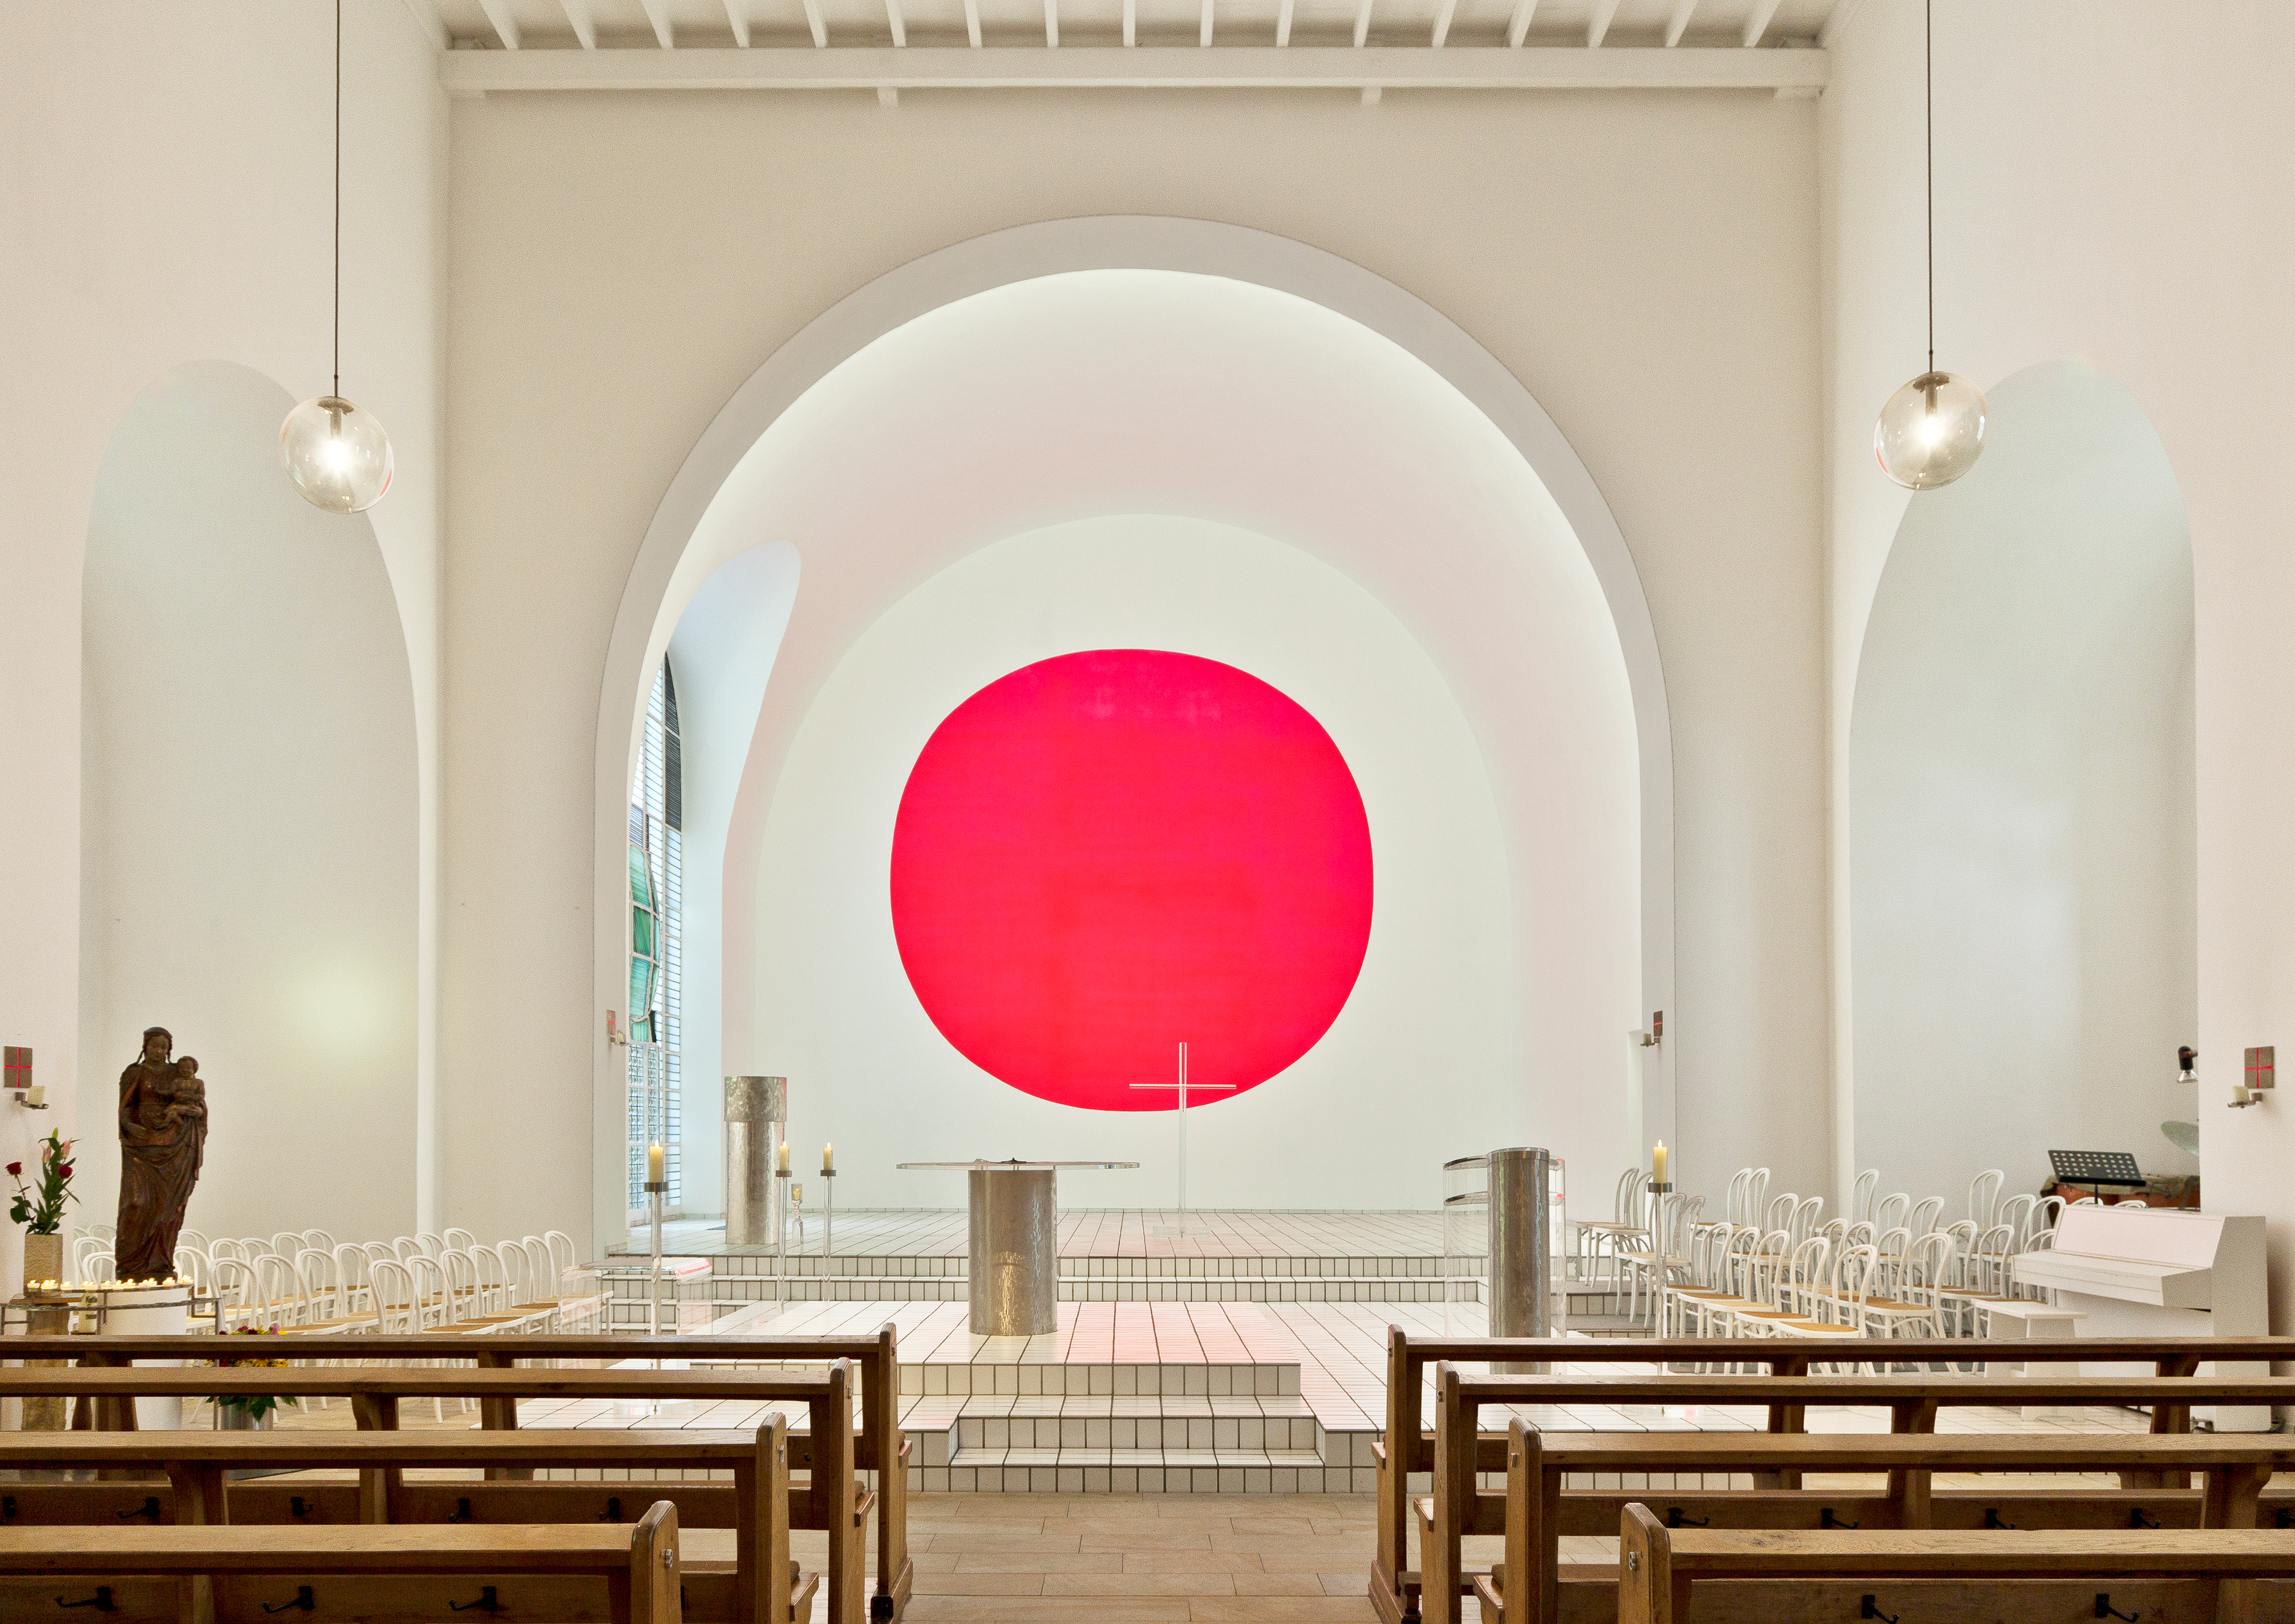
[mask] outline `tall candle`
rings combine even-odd
[[[833,1145],[824,1144],[822,1157],[822,1171],[826,1173],[833,1171]]]
[[[779,1147],[778,1172],[786,1175],[790,1171],[790,1147],[785,1139]]]
[[[648,1155],[648,1179],[649,1183],[658,1184],[665,1181],[665,1147],[657,1142],[649,1147]]]
[[[45,1084],[35,1083],[29,1086],[25,1090],[26,1103],[33,1106],[39,1106],[45,1104]]]
[[[1668,1150],[1662,1141],[1658,1141],[1654,1147],[1653,1155],[1654,1174],[1654,1183],[1663,1184],[1667,1182]]]

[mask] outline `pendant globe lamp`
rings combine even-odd
[[[287,415],[280,433],[281,463],[298,491],[313,504],[336,513],[357,512],[372,507],[388,492],[393,474],[393,455],[387,435],[373,414],[341,396],[339,368],[341,262],[341,0],[336,0],[334,109],[334,307],[332,387],[329,394],[302,402]]]
[[[1927,275],[1929,340],[1927,369],[1892,395],[1881,412],[1874,432],[1874,452],[1882,469],[1895,482],[1915,491],[1947,485],[1964,475],[1981,455],[1987,425],[1987,404],[1981,392],[1966,378],[1937,370],[1935,363],[1935,296],[1933,116],[1933,0],[1924,0],[1925,30],[1924,41],[1927,186]]]

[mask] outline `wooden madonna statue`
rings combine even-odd
[[[208,1121],[203,1086],[193,1058],[174,1059],[172,1034],[157,1026],[145,1030],[141,1057],[121,1073],[118,1113],[121,1164],[114,1272],[119,1280],[160,1280],[175,1276],[174,1252],[201,1165]]]

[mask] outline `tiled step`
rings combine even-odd
[[[1281,1395],[1253,1398],[1172,1397],[1124,1400],[1087,1397],[926,1399],[908,1405],[902,1426],[917,1442],[911,1486],[923,1491],[1211,1492],[1352,1493],[1368,1489],[1371,1434],[1327,1433],[1300,1398]]]
[[[1156,1279],[1438,1277],[1444,1274],[1472,1274],[1474,1260],[1418,1254],[1351,1256],[1273,1255],[1244,1257],[1095,1255],[1062,1256],[1057,1269],[1063,1278],[1140,1278]],[[968,1260],[962,1253],[929,1256],[820,1255],[817,1252],[798,1252],[787,1259],[780,1275],[799,1277],[826,1277],[880,1281],[965,1277]],[[711,1254],[714,1275],[719,1279],[775,1277],[775,1259],[768,1253]]]

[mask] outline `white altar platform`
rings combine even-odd
[[[1382,1428],[1387,1326],[1426,1337],[1485,1334],[1486,1315],[1473,1281],[1459,1279],[1445,1304],[1439,1215],[1428,1213],[1077,1212],[1059,1217],[1061,1289],[1055,1332],[1030,1337],[976,1337],[968,1328],[963,1212],[839,1213],[834,1257],[821,1258],[818,1217],[807,1223],[811,1247],[777,1284],[769,1251],[728,1245],[705,1224],[668,1225],[666,1254],[710,1258],[718,1297],[712,1332],[692,1336],[696,1362],[706,1362],[711,1334],[866,1334],[888,1321],[897,1326],[902,1365],[902,1425],[919,1440],[911,1487],[923,1492],[1371,1493],[1372,1444]],[[1759,1430],[1767,1424],[1762,1407],[1584,1406],[1525,1408],[1524,1414],[1548,1430]],[[659,1407],[524,1404],[525,1424],[754,1424],[769,1406]],[[1940,1423],[1948,1431],[2140,1430],[2146,1423],[2134,1413],[2094,1410],[2029,1424],[2012,1410],[1948,1409]],[[1885,1410],[1814,1411],[1811,1430],[1887,1431]],[[1577,1367],[1563,1359],[1556,1369],[1622,1375],[1650,1371],[1632,1363]],[[1699,1487],[1688,1480],[1634,1487]]]

